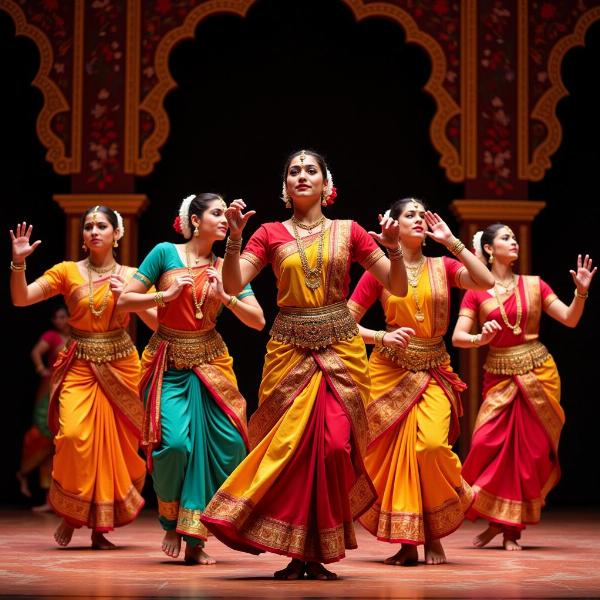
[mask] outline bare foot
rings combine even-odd
[[[54,533],[54,538],[58,545],[63,547],[67,546],[70,542],[74,531],[74,528],[67,524],[65,520],[63,519],[57,528]]]
[[[181,545],[181,535],[174,530],[169,530],[171,531],[166,531],[163,539],[161,548],[164,553],[168,556],[175,558],[179,556]]]
[[[305,567],[306,575],[307,579],[327,581],[333,580],[337,580],[337,574],[326,569],[321,563],[315,562],[307,562]]]
[[[16,477],[19,483],[19,488],[22,495],[28,498],[33,497],[29,488],[28,481],[27,477],[19,471],[16,473]]]
[[[425,544],[425,563],[429,565],[434,565],[443,564],[447,562],[447,560],[440,540],[436,539],[429,542]]]
[[[503,541],[503,546],[505,550],[510,551],[521,551],[522,547],[518,544],[517,540],[511,539],[505,537]]]
[[[288,565],[285,568],[275,572],[274,574],[274,578],[280,580],[296,580],[304,578],[305,563],[298,559],[292,559]]]
[[[408,566],[415,566],[418,562],[418,555],[417,546],[412,544],[402,544],[401,549],[394,555],[385,559],[383,562],[387,565]]]
[[[472,544],[476,547],[481,548],[488,544],[493,538],[501,532],[501,528],[497,526],[490,524],[485,530],[473,538]]]
[[[50,504],[48,502],[44,502],[46,503],[40,505],[34,506],[31,509],[32,511],[37,513],[44,512],[52,512],[52,508]]]
[[[117,548],[113,543],[106,539],[103,533],[93,531],[91,535],[91,545],[92,549],[99,550],[112,550]]]
[[[205,552],[203,547],[199,544],[193,547],[188,544],[186,544],[185,554],[184,559],[185,563],[190,564],[211,565],[216,564],[216,560],[210,556]]]

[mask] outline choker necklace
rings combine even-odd
[[[95,267],[91,262],[89,258],[88,258],[86,262],[86,266],[88,270],[98,274],[105,274],[113,271],[114,268],[116,264],[116,262],[112,262],[114,263],[108,267],[104,268]]]
[[[313,229],[323,224],[325,220],[325,216],[323,215],[316,221],[310,224],[306,224],[302,223],[293,216],[291,218],[291,222],[302,229],[307,230],[311,234]]]

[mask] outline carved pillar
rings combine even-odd
[[[472,238],[476,231],[481,230],[494,222],[501,222],[510,226],[516,234],[520,245],[520,254],[519,263],[514,267],[520,272],[526,274],[530,273],[532,260],[531,231],[531,224],[533,220],[546,204],[540,201],[518,200],[485,200],[463,199],[454,201],[450,206],[460,224],[460,237],[470,248]],[[485,355],[485,348],[480,349],[460,349],[460,367],[461,377],[470,385],[463,395],[464,414],[463,418],[460,451],[462,459],[467,455],[481,397],[481,384],[483,360]]]

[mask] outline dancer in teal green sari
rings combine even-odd
[[[247,326],[260,330],[264,325],[263,313],[249,285],[237,297],[224,293],[220,272],[222,260],[212,254],[213,242],[224,239],[227,229],[224,201],[214,193],[187,197],[182,204],[176,226],[189,241],[185,244],[160,243],[148,254],[119,300],[122,310],[137,310],[154,302],[158,307],[159,327],[143,353],[142,364],[143,374],[140,387],[145,403],[145,414],[142,438],[159,503],[159,519],[165,533],[161,549],[170,557],[179,556],[182,536],[186,543],[185,560],[190,563],[211,564],[216,562],[203,550],[208,531],[199,520],[206,505],[220,486],[246,455],[248,445],[245,401],[238,390],[230,356],[222,339],[214,327],[224,304]],[[145,294],[153,284],[158,291],[153,295]]]

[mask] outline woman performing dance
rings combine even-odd
[[[45,501],[41,505],[32,507],[34,511],[40,511],[52,510],[47,501],[47,493],[51,485],[52,458],[54,449],[53,436],[48,427],[47,419],[49,400],[50,379],[53,371],[53,366],[59,352],[66,344],[69,338],[68,309],[63,305],[58,305],[52,311],[51,318],[52,328],[42,334],[30,352],[35,370],[40,379],[36,394],[33,410],[33,425],[25,434],[22,447],[20,467],[17,473],[21,493],[28,498],[32,497],[28,479],[35,469],[39,469],[39,485],[44,494]]]
[[[56,542],[63,547],[69,543],[75,528],[86,526],[92,529],[91,540],[93,549],[110,549],[116,547],[104,537],[104,533],[131,522],[145,504],[140,494],[145,478],[145,464],[138,451],[143,409],[137,390],[140,374],[139,356],[126,330],[129,317],[116,312],[116,303],[125,282],[135,271],[116,262],[113,252],[124,232],[121,216],[106,206],[97,206],[87,210],[82,219],[83,247],[89,256],[78,262],[65,261],[54,266],[28,286],[25,275],[26,259],[41,242],[29,243],[33,227],[24,222],[16,227],[16,236],[12,230],[11,294],[14,305],[25,307],[62,293],[70,315],[71,339],[66,350],[59,354],[51,384],[48,420],[50,429],[55,435],[55,451],[49,501],[55,511],[63,518],[54,535]],[[149,326],[157,324],[155,311],[138,313]]]
[[[279,313],[272,327],[259,394],[259,407],[250,420],[249,430],[252,452],[230,476],[206,508],[202,520],[217,537],[232,548],[256,554],[265,550],[293,558],[287,567],[275,573],[277,579],[307,578],[328,580],[337,578],[321,564],[343,559],[346,549],[356,548],[353,520],[370,506],[376,497],[362,460],[368,434],[364,405],[368,396],[369,382],[365,347],[346,304],[350,263],[356,260],[394,294],[403,295],[408,290],[399,242],[397,221],[381,217],[381,234],[371,233],[389,251],[390,261],[365,230],[353,221],[326,220],[321,209],[337,195],[323,158],[315,152],[302,150],[291,155],[285,165],[283,179],[283,199],[294,214],[288,221],[263,224],[249,241],[240,258],[241,233],[253,211],[243,214],[244,202],[236,199],[227,211],[231,230],[222,274],[226,289],[237,293],[269,263],[277,278]]]
[[[165,532],[161,550],[173,558],[179,556],[182,536],[186,543],[185,562],[199,564],[214,564],[215,560],[203,551],[207,533],[200,521],[201,512],[220,486],[245,456],[247,443],[246,402],[238,391],[232,360],[221,337],[214,327],[224,305],[247,326],[260,330],[265,324],[262,310],[249,285],[237,297],[224,293],[220,272],[222,261],[212,253],[213,242],[225,239],[227,231],[226,204],[219,195],[208,193],[188,196],[182,203],[175,226],[188,242],[183,244],[159,243],[147,256],[119,299],[119,307],[126,310],[137,310],[157,305],[159,326],[145,350],[142,359],[143,374],[141,388],[146,406],[142,439],[159,504],[159,520]],[[145,292],[154,284],[158,292],[150,296]]]
[[[425,564],[443,564],[446,559],[440,539],[452,533],[463,521],[465,512],[471,501],[471,492],[460,476],[461,465],[451,446],[458,434],[458,418],[462,412],[459,393],[466,387],[452,370],[443,339],[448,326],[450,287],[485,288],[493,283],[489,272],[454,235],[438,215],[427,211],[422,199],[405,198],[393,203],[389,217],[398,220],[400,235],[411,293],[404,299],[391,295],[367,272],[363,275],[349,301],[349,306],[358,323],[375,301],[380,300],[385,313],[386,330],[376,331],[360,327],[365,343],[376,345],[369,359],[371,389],[367,413],[370,431],[370,438],[365,465],[378,493],[378,501],[359,519],[367,530],[382,541],[401,544],[400,550],[383,562],[392,565],[416,564],[418,558],[417,545],[425,544]],[[421,251],[427,237],[442,244],[459,259],[425,257]]]
[[[465,294],[453,336],[453,342],[456,347],[468,348],[490,345],[484,367],[483,401],[476,420],[471,447],[463,468],[463,476],[475,491],[475,499],[468,516],[474,519],[479,516],[489,521],[489,526],[472,541],[476,547],[483,547],[497,535],[503,532],[503,547],[507,550],[520,550],[519,537],[526,524],[538,523],[546,495],[559,481],[560,471],[557,451],[560,433],[564,423],[564,413],[560,403],[560,379],[554,360],[538,338],[541,312],[570,327],[576,327],[582,314],[589,287],[596,271],[589,256],[578,257],[576,271],[570,271],[575,285],[575,295],[569,307],[560,301],[549,286],[537,276],[516,275],[511,266],[519,257],[519,248],[515,235],[508,226],[498,223],[475,235],[474,244],[476,253],[491,266],[494,283],[486,292],[469,291]],[[481,323],[481,332],[475,335],[470,332]]]

